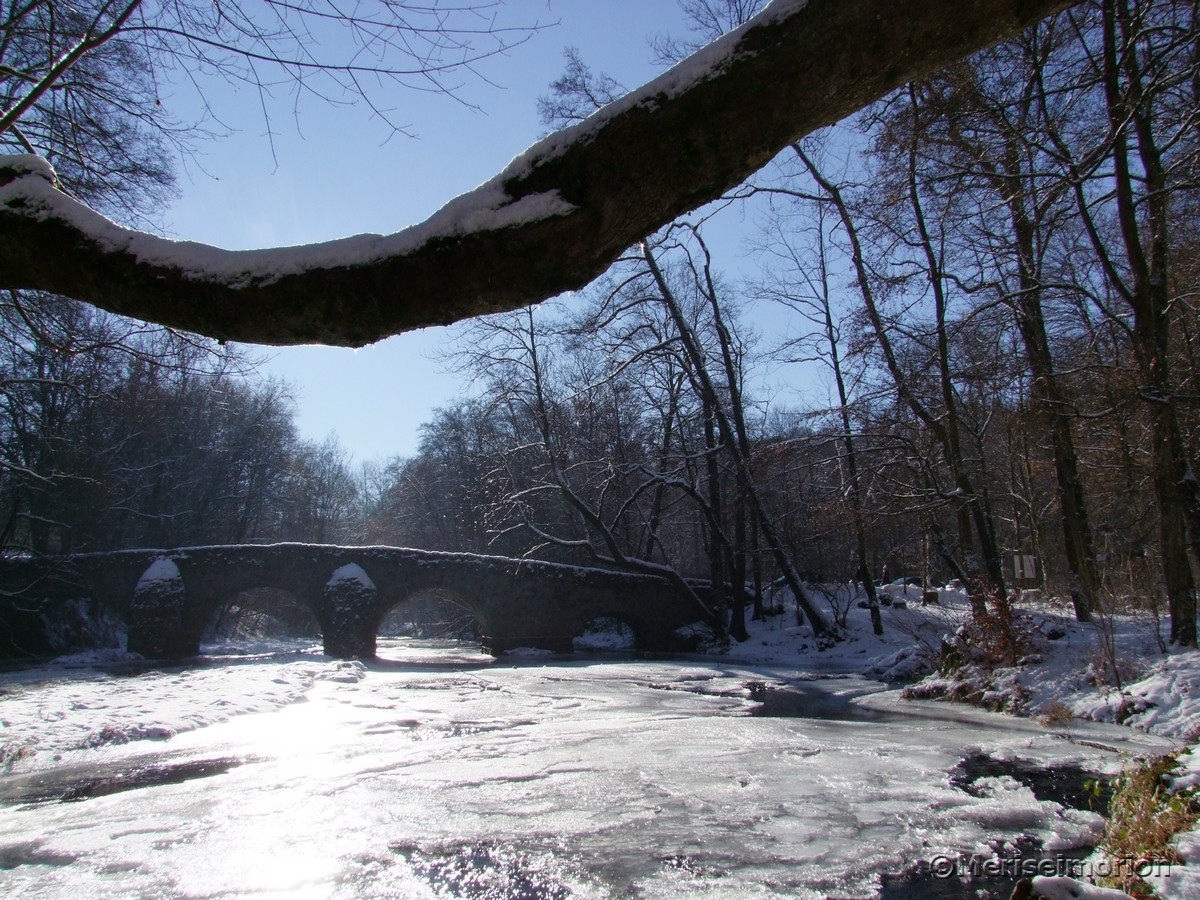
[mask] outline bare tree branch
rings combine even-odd
[[[268,344],[320,343],[359,346],[399,332],[525,305],[585,285],[642,236],[740,183],[795,138],[836,121],[903,83],[1008,35],[1071,4],[1064,0],[778,0],[749,23],[700,51],[666,74],[579,124],[546,138],[486,185],[454,201],[425,223],[389,237],[363,236],[310,247],[236,252],[160,239],[116,226],[53,188],[51,172],[37,170],[26,157],[0,157],[0,288],[45,290],[81,299],[106,309],[219,338]]]

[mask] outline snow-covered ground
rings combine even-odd
[[[397,662],[366,665],[325,659],[315,646],[225,648],[196,666],[139,670],[119,653],[95,653],[0,677],[0,895],[29,897],[189,896],[400,897],[868,897],[880,872],[992,850],[994,842],[1032,835],[1051,853],[1096,841],[1100,817],[1035,798],[1029,787],[1007,775],[981,777],[966,793],[948,775],[968,755],[1114,773],[1131,758],[1165,752],[1200,721],[1200,654],[1161,655],[1152,624],[1120,618],[1105,630],[1077,625],[1053,608],[1033,609],[1028,665],[978,680],[994,705],[1028,716],[1022,719],[958,705],[907,700],[877,678],[911,678],[931,668],[942,640],[966,617],[965,597],[948,590],[937,605],[884,608],[885,636],[872,636],[865,612],[849,604],[849,639],[823,652],[788,614],[750,625],[751,639],[719,655],[664,662],[518,657],[488,665],[484,656],[395,640],[387,649]],[[1200,896],[1190,871],[1176,867],[1157,887],[1171,898]],[[1108,658],[1103,647],[1117,647],[1123,690],[1092,684]],[[772,691],[794,702],[790,718],[749,716]],[[1200,864],[1200,834],[1181,840],[1182,856]],[[1200,759],[1190,758],[1179,784],[1200,779]],[[592,649],[614,649],[601,637]]]

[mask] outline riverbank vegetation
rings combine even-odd
[[[1137,897],[1153,897],[1153,888],[1143,880],[1137,861],[1179,866],[1183,861],[1174,843],[1181,834],[1192,831],[1200,817],[1200,806],[1196,798],[1194,785],[1182,784],[1176,789],[1174,783],[1181,774],[1180,754],[1172,754],[1153,761],[1129,768],[1116,780],[1101,848],[1108,858],[1125,861],[1111,880],[1113,885]]]

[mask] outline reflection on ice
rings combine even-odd
[[[477,842],[467,845],[432,848],[401,844],[390,847],[396,858],[394,862],[411,890],[422,887],[434,894],[459,898],[527,898],[531,900],[556,900],[584,896],[599,896],[599,885],[591,884],[575,865],[552,850],[521,850],[490,842]]]
[[[1011,776],[976,778],[970,794],[951,783],[950,772],[966,755],[1113,770],[1121,750],[1146,749],[1151,738],[1089,725],[1086,745],[1028,722],[927,704],[901,703],[877,684],[855,678],[804,681],[783,670],[708,662],[574,661],[479,665],[425,646],[399,650],[440,665],[342,664],[318,658],[152,674],[115,683],[107,677],[69,679],[75,710],[59,719],[81,734],[101,720],[182,721],[185,701],[212,712],[224,697],[273,696],[275,711],[230,716],[160,743],[144,741],[66,752],[61,763],[43,751],[21,764],[38,777],[54,778],[64,763],[162,767],[172,760],[255,760],[207,777],[141,786],[71,804],[0,807],[0,894],[81,898],[118,896],[599,898],[871,896],[880,874],[937,854],[986,849],[991,840],[1028,835],[1054,847],[1068,847],[1093,838],[1098,817],[1042,800]],[[63,707],[63,682],[27,682],[17,713],[36,717],[38,697]],[[750,717],[765,692],[794,693],[796,717]],[[113,690],[135,698],[123,707]]]
[[[376,666],[487,666],[493,662],[493,657],[479,649],[478,641],[467,642],[441,639],[412,639],[380,637],[378,641]]]

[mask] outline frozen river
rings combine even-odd
[[[875,682],[705,660],[488,662],[462,650],[393,643],[398,662],[368,665],[330,661],[311,649],[270,655],[229,651],[193,668],[138,673],[63,667],[0,675],[0,716],[8,773],[0,777],[0,895],[5,897],[124,898],[635,898],[871,897],[882,872],[986,847],[990,840],[1029,835],[1058,850],[1093,839],[1099,817],[1035,798],[1030,789],[1007,775],[982,777],[965,791],[951,775],[962,758],[974,755],[1112,771],[1123,755],[1159,745],[1123,729],[1076,725],[1057,735],[1031,722],[941,705],[903,703]],[[787,707],[788,717],[751,715],[764,697]]]

